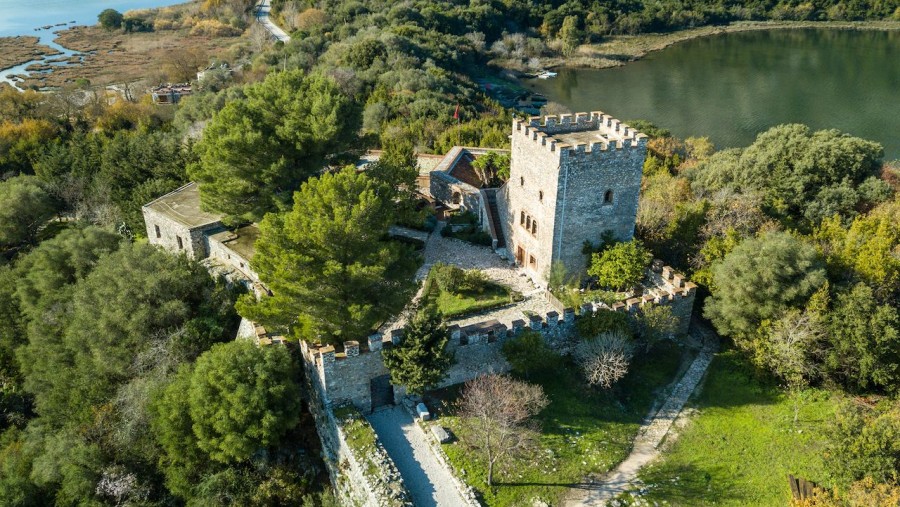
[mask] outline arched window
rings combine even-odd
[[[524,225],[525,223],[525,219],[526,215],[524,211],[521,211],[520,220],[520,225]]]
[[[538,195],[539,199],[539,202],[542,202],[544,196],[543,191],[539,191]]]
[[[604,194],[604,201],[603,199],[604,204],[612,204],[613,202],[613,191],[611,190],[607,190]]]
[[[457,205],[461,204],[461,196],[460,192],[453,192],[452,197],[452,204]]]
[[[524,186],[524,177],[520,177],[520,186]]]

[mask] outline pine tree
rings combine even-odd
[[[420,395],[428,388],[434,386],[444,379],[447,371],[452,364],[453,356],[446,348],[450,336],[434,307],[428,306],[414,316],[407,326],[401,343],[383,352],[384,363],[390,372],[392,384],[405,386],[410,394]]]

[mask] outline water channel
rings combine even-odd
[[[819,29],[792,29],[734,33],[697,39],[677,44],[620,67],[608,69],[560,69],[556,78],[525,80],[524,86],[576,111],[602,110],[622,120],[647,119],[681,137],[708,135],[718,147],[747,146],[761,132],[774,125],[792,122],[805,123],[815,129],[835,128],[853,135],[876,141],[884,146],[887,160],[900,159],[900,31],[850,31]]]
[[[165,6],[179,3],[180,0],[0,0],[0,37],[23,35],[38,36],[41,43],[61,52],[63,54],[50,56],[49,60],[69,58],[76,53],[52,41],[58,36],[54,33],[75,25],[92,25],[96,23],[98,14],[105,9],[110,8],[125,12],[129,10]],[[43,60],[37,59],[0,71],[0,82],[15,83],[11,76],[30,73],[25,70],[29,65]],[[50,65],[66,65],[63,61]]]

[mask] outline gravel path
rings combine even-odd
[[[399,405],[374,412],[367,417],[382,444],[394,462],[412,496],[415,505],[419,507],[462,507],[466,504],[454,485],[452,476],[436,459],[429,447],[424,431],[415,423],[407,411]]]
[[[508,287],[524,295],[524,300],[513,304],[459,319],[448,320],[447,324],[463,326],[492,320],[496,320],[510,328],[513,320],[526,319],[523,312],[527,311],[542,315],[554,310],[544,295],[544,290],[535,286],[526,274],[501,257],[489,247],[476,245],[456,239],[442,237],[439,231],[446,225],[441,222],[433,233],[428,235],[424,252],[424,262],[415,275],[416,280],[423,281],[433,265],[438,262],[457,266],[463,269],[478,269],[490,280]],[[382,326],[378,331],[386,335],[392,330],[402,328],[405,324],[404,314]],[[412,301],[416,301],[421,297],[422,287]]]
[[[635,439],[633,449],[629,456],[612,471],[607,474],[598,482],[575,489],[565,503],[565,507],[601,506],[628,490],[637,479],[638,471],[659,455],[658,448],[687,401],[703,377],[714,355],[717,342],[714,335],[699,326],[692,325],[691,330],[692,337],[702,342],[704,346],[657,413],[643,422]]]

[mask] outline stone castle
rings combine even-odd
[[[584,274],[586,267],[585,242],[596,246],[607,231],[621,241],[633,238],[643,166],[647,150],[646,137],[600,111],[514,121],[512,125],[509,180],[499,188],[489,188],[471,164],[492,149],[455,147],[443,156],[419,155],[419,191],[440,212],[470,212],[477,216],[479,227],[489,235],[494,251],[541,287],[546,283],[552,265],[560,264],[571,274]],[[564,307],[550,292],[544,291],[547,305],[541,313],[521,312],[502,321],[487,316],[450,324],[450,345],[456,361],[439,387],[461,383],[487,373],[508,371],[509,366],[502,354],[502,344],[528,328],[542,334],[552,348],[564,353],[578,341],[573,327],[577,319],[600,311],[635,312],[649,305],[669,305],[681,322],[681,334],[687,331],[697,286],[658,261],[653,264],[642,292],[611,305],[588,303],[577,309]],[[310,408],[316,419],[333,482],[339,487],[344,462],[357,463],[360,459],[347,449],[330,407],[352,403],[362,414],[398,401],[406,394],[403,386],[392,386],[380,351],[402,341],[402,331],[385,330],[344,342],[342,347],[305,343],[299,344],[310,387]],[[211,271],[234,283],[242,283],[259,296],[269,292],[251,267],[258,230],[254,224],[230,231],[222,222],[222,216],[201,209],[198,185],[192,182],[143,206],[143,211],[149,242],[202,261]],[[244,319],[237,337],[254,339],[260,344],[286,344],[286,340]],[[380,505],[371,483],[346,490],[363,504]],[[356,165],[361,169],[379,157],[379,152],[370,152]]]
[[[585,242],[595,245],[607,231],[621,241],[633,238],[647,137],[601,111],[512,121],[509,180],[499,188],[487,188],[472,168],[472,163],[491,149],[455,147],[444,156],[420,155],[419,191],[441,209],[465,211],[477,214],[481,227],[491,236],[493,249],[533,279],[538,286],[545,283],[551,266],[559,262],[570,273],[583,274],[586,268]],[[143,206],[143,211],[149,242],[203,261],[211,271],[243,284],[259,295],[268,292],[251,267],[258,230],[254,224],[230,231],[222,224],[222,216],[201,209],[198,184],[192,182]],[[341,353],[333,347],[302,344],[305,356],[327,403],[351,401],[364,412],[392,400],[394,391],[378,353],[385,343],[397,343],[401,337],[396,331],[347,341]],[[526,328],[539,330],[565,348],[565,339],[556,339],[570,332],[576,309],[565,308],[548,293],[557,311],[542,316],[522,315],[522,321],[486,321],[454,329],[452,345],[458,359],[445,384],[460,383],[488,370],[507,368],[497,345],[473,353],[481,345],[493,344]],[[692,307],[696,286],[657,262],[647,275],[656,285],[643,293],[605,308],[611,311],[634,311],[647,304],[669,304],[684,318],[685,331]],[[283,342],[283,338],[269,333],[266,328],[244,321],[238,334],[264,343]],[[358,165],[363,169],[380,155],[370,152]],[[578,309],[582,315],[604,310],[598,304]]]
[[[507,245],[517,264],[538,279],[546,279],[552,264],[561,263],[569,273],[585,273],[586,256],[582,252],[585,241],[595,245],[607,230],[622,242],[631,239],[634,232],[644,159],[646,155],[646,136],[600,112],[545,117],[543,122],[537,119],[527,122],[515,120],[512,131],[510,179],[500,192],[499,207],[500,221]]]

